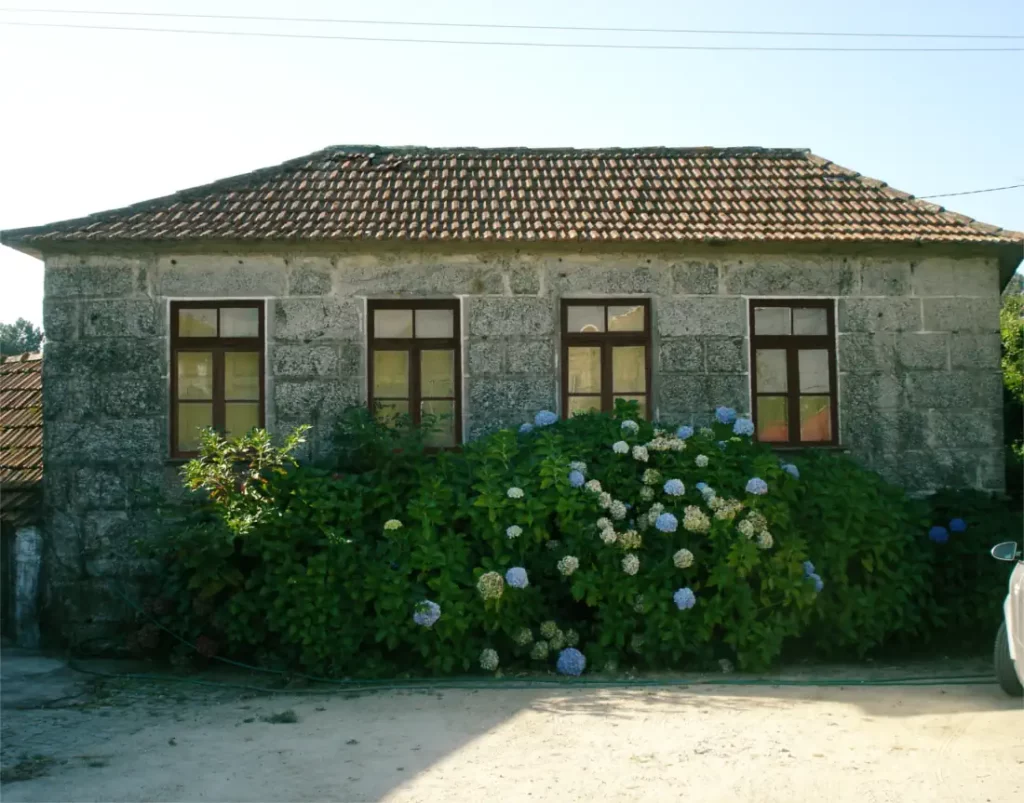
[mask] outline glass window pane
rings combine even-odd
[[[454,350],[426,350],[421,353],[421,397],[451,397],[455,395]]]
[[[828,393],[830,389],[828,358],[828,350],[800,350],[798,355],[799,375],[799,385],[801,393]]]
[[[568,393],[601,393],[601,347],[569,347],[568,352]]]
[[[776,307],[755,307],[754,314],[754,326],[756,335],[791,335],[791,311],[789,307]]]
[[[568,396],[568,414],[570,417],[578,413],[583,413],[592,411],[596,412],[600,412],[601,408],[601,400],[600,396]]]
[[[178,315],[179,337],[217,337],[217,310],[210,308],[198,308],[196,309],[178,309]]]
[[[387,400],[375,402],[375,415],[378,421],[390,426],[394,425],[398,416],[408,415],[409,411],[409,402],[398,400]]]
[[[788,389],[786,351],[782,349],[755,349],[755,355],[757,391],[764,393],[785,393]]]
[[[571,333],[589,333],[605,331],[605,306],[569,306],[567,314],[567,331]]]
[[[255,352],[229,352],[224,353],[225,379],[225,398],[229,400],[260,400],[259,353]]]
[[[788,407],[788,398],[776,396],[758,396],[757,401],[757,440],[768,442],[789,442]]]
[[[629,346],[627,347],[614,347],[612,351],[612,393],[637,392],[646,392],[646,365],[645,360],[646,346]]]
[[[823,308],[792,308],[792,315],[793,335],[828,335],[827,318],[827,311]]]
[[[454,336],[453,310],[447,309],[416,309],[415,314],[415,334],[417,338],[449,338]]]
[[[374,375],[374,397],[392,397],[405,398],[409,396],[409,352],[405,351],[377,351],[373,353]]]
[[[177,447],[179,451],[188,452],[198,450],[200,429],[212,427],[213,423],[213,403],[178,403],[177,408]]]
[[[194,352],[178,351],[177,356],[177,395],[179,399],[212,399],[213,389],[213,355],[209,352]]]
[[[799,401],[800,417],[800,440],[807,442],[826,442],[832,440],[831,427],[830,396],[801,396]]]
[[[250,402],[236,403],[225,403],[225,435],[231,438],[240,437],[246,434],[252,429],[259,426],[259,404]]]
[[[645,308],[641,305],[636,306],[609,306],[608,311],[608,331],[643,331],[645,327]]]
[[[627,401],[636,401],[639,406],[639,416],[647,420],[649,418],[647,406],[647,399],[646,395],[635,395],[629,396],[619,395],[612,401],[620,399]]]
[[[455,446],[455,432],[454,401],[444,400],[428,400],[421,402],[421,421],[425,424],[429,424],[432,430],[426,437],[425,441],[428,446],[439,447]]]
[[[411,338],[413,334],[413,310],[377,309],[374,312],[374,336],[378,338]]]
[[[259,309],[250,307],[244,308],[220,308],[220,337],[259,337]]]

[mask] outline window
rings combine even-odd
[[[650,309],[648,300],[627,299],[623,300],[579,301],[563,300],[562,305],[562,408],[565,417],[592,410],[611,411],[617,399],[638,401],[642,417],[650,417]]]
[[[264,351],[265,329],[264,306],[262,302],[171,302],[171,454],[175,457],[189,457],[196,453],[201,428],[212,427],[231,437],[243,435],[253,428],[265,426],[264,409]]]
[[[760,441],[789,446],[838,444],[838,424],[834,308],[832,301],[750,301],[751,361],[753,395],[753,412],[757,437]]]
[[[382,420],[405,414],[417,425],[430,416],[434,430],[427,438],[428,445],[440,448],[451,447],[461,442],[461,382],[459,318],[457,301],[404,302],[400,301],[370,301],[368,308],[368,371],[369,405]]]

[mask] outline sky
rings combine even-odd
[[[918,196],[1024,183],[1024,51],[995,53],[735,52],[596,50],[364,42],[0,26],[0,229],[42,224],[121,206],[269,165],[336,144],[512,146],[741,146],[808,147],[820,155]],[[569,2],[530,0],[499,4],[484,0],[347,2],[334,0],[60,0],[58,8],[505,24],[803,31],[1024,34],[1024,4],[1018,0],[866,0],[855,2],[733,0],[729,3],[652,0]],[[861,39],[596,33],[84,16],[0,12],[0,23],[16,21],[474,40],[677,44],[923,47],[1024,46],[1024,40]],[[20,317],[42,322],[42,264],[31,258],[0,246],[0,323]],[[1006,228],[1024,230],[1024,189],[944,199],[949,208]],[[18,8],[47,9],[50,4],[19,0]]]

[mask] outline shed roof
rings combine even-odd
[[[42,354],[37,352],[7,357],[0,361],[0,518],[16,525],[26,523],[36,518],[41,494],[41,483],[43,471],[42,452]]]

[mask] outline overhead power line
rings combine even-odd
[[[917,196],[917,198],[922,199],[942,198],[987,193],[1015,189],[1020,188],[1024,188],[1024,184],[1014,184],[1014,185],[967,191],[937,194],[924,196]]]
[[[554,25],[415,21],[293,17],[127,11],[51,9],[0,8],[0,12],[23,13],[149,17],[224,20],[389,26],[403,26],[484,29],[660,34],[677,34],[755,36],[894,38],[970,39],[1024,39],[1024,34],[996,34],[865,32],[746,30],[720,29],[646,28]]]
[[[974,47],[910,47],[781,46],[682,45],[502,41],[454,40],[393,37],[375,37],[340,35],[253,31],[235,31],[149,27],[91,25],[67,23],[41,23],[14,21],[0,21],[0,25],[38,28],[186,34],[292,39],[349,41],[392,43],[505,47],[623,50],[678,51],[746,51],[769,52],[862,52],[885,53],[910,52],[964,52],[987,53],[1024,51],[1024,46]]]

